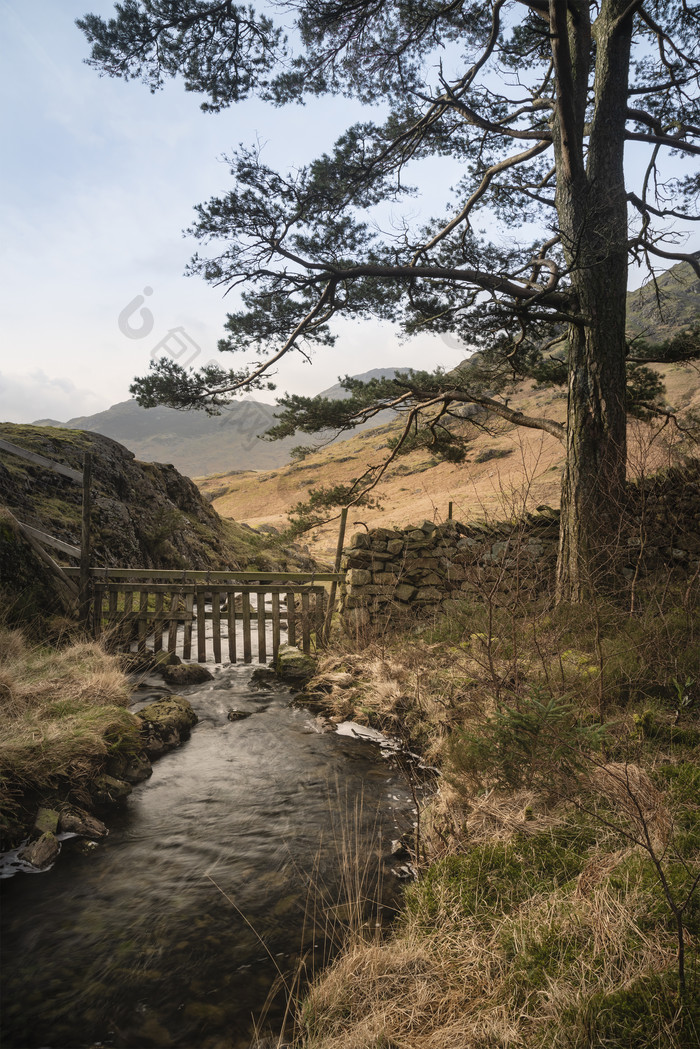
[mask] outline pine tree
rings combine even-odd
[[[286,354],[331,343],[334,316],[376,316],[415,330],[451,332],[482,351],[476,363],[443,376],[432,369],[368,388],[350,387],[354,397],[340,407],[298,397],[284,400],[281,430],[360,421],[387,404],[426,419],[438,437],[455,408],[471,402],[513,422],[551,432],[565,443],[558,598],[581,601],[595,572],[605,565],[618,532],[625,488],[627,355],[625,312],[629,261],[682,260],[671,228],[696,218],[700,176],[667,160],[700,156],[700,8],[686,0],[286,0],[260,12],[228,2],[197,0],[125,0],[109,22],[90,14],[79,22],[92,44],[92,64],[111,75],[143,78],[155,91],[168,76],[182,75],[187,88],[207,95],[203,108],[218,110],[254,94],[277,105],[302,100],[308,94],[344,94],[389,108],[386,120],[359,122],[341,133],[332,151],[294,174],[275,172],[250,148],[232,157],[232,192],[199,206],[195,234],[215,250],[192,261],[192,269],[218,285],[242,287],[243,308],[229,316],[222,351],[261,347],[262,363],[249,370],[212,367],[191,374],[166,360],[133,386],[141,403],[214,409],[243,388],[263,384],[270,368]],[[380,235],[370,222],[373,208],[406,197],[405,172],[410,164],[433,156],[457,158],[464,170],[449,213],[424,227]],[[532,374],[568,384],[567,425],[517,413],[503,396],[508,383]],[[630,183],[624,167],[626,143],[647,151],[640,178]],[[636,383],[653,412],[659,390],[636,362]],[[502,234],[491,242],[476,231],[485,210]],[[295,17],[292,44],[275,20]],[[531,244],[502,233],[535,229]]]

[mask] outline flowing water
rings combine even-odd
[[[277,687],[267,691],[251,687],[251,667],[229,666],[216,669],[214,682],[185,691],[200,718],[190,740],[155,763],[153,777],[135,788],[124,809],[109,816],[110,835],[87,852],[77,841],[66,841],[56,866],[46,874],[20,874],[2,882],[3,1049],[78,1049],[95,1046],[135,1049],[170,1046],[191,1049],[234,1049],[251,1044],[254,1017],[259,1017],[278,972],[290,972],[301,952],[309,969],[322,963],[331,943],[322,930],[321,906],[332,901],[339,919],[346,916],[341,885],[347,850],[373,881],[392,840],[412,827],[413,805],[402,774],[376,744],[325,731],[307,711],[290,706],[290,693]],[[280,992],[266,1014],[272,1029],[279,1032],[285,996]],[[246,720],[228,721],[230,708],[252,712]],[[385,876],[385,890],[392,890],[396,879]]]

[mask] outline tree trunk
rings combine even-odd
[[[579,602],[613,575],[620,543],[620,522],[624,496],[626,459],[625,367],[625,340],[626,260],[612,259],[585,275],[585,291],[590,298],[586,307],[587,324],[570,330],[566,465],[562,485],[560,541],[557,571],[557,601]]]
[[[567,460],[562,486],[561,522],[556,601],[579,602],[613,574],[619,546],[626,471],[625,342],[627,271],[627,208],[623,161],[632,16],[625,16],[626,0],[604,0],[592,32],[596,44],[595,105],[584,169],[583,150],[573,158],[570,128],[556,128],[555,149],[559,155],[557,205],[563,245],[578,300],[579,323],[570,325],[567,430]],[[570,13],[569,32],[571,51],[581,70],[585,36]]]

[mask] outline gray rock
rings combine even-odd
[[[305,654],[295,646],[281,645],[278,652],[276,667],[277,674],[285,682],[293,687],[302,688],[309,682],[316,672],[316,663],[313,658]]]
[[[94,816],[79,810],[66,810],[60,814],[59,827],[62,832],[73,833],[83,837],[92,838],[102,838],[108,834],[107,828],[103,822]]]
[[[18,858],[38,868],[45,868],[54,862],[60,851],[60,845],[54,834],[48,831],[36,840],[30,843],[18,852]]]
[[[213,679],[213,674],[203,666],[196,664],[183,664],[176,666],[165,666],[162,671],[164,680],[171,685],[183,686],[202,683],[202,682]]]

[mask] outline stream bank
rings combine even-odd
[[[252,667],[232,666],[215,669],[213,681],[182,691],[199,718],[190,740],[157,761],[150,779],[134,786],[125,805],[110,816],[110,834],[87,853],[67,840],[59,865],[41,877],[17,877],[5,882],[2,926],[6,1001],[3,1042],[7,1049],[85,1049],[98,1044],[116,1049],[177,1046],[193,1049],[229,1049],[248,1046],[279,969],[292,971],[302,951],[310,973],[328,960],[351,908],[348,896],[360,890],[374,902],[363,917],[373,922],[391,904],[398,882],[382,872],[391,865],[391,843],[413,827],[413,802],[401,772],[376,744],[328,732],[306,711],[291,705],[291,693],[280,685],[259,689],[250,683]],[[272,1031],[280,1031],[284,994],[277,996],[267,1013]],[[163,693],[144,689],[138,697],[143,706]]]

